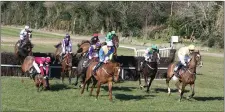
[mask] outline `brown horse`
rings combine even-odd
[[[24,61],[21,67],[22,67],[22,71],[27,74],[30,74],[31,78],[34,80],[35,84],[36,88],[37,86],[37,91],[39,91],[39,89],[41,86],[43,90],[43,88],[45,89],[49,89],[49,83],[48,78],[46,79],[44,79],[42,75],[37,73],[36,69],[33,67],[33,65],[34,57],[32,56],[27,56],[24,60]]]
[[[117,82],[119,78],[120,68],[120,64],[116,62],[110,62],[106,64],[103,64],[96,72],[96,76],[94,76],[93,77],[92,72],[94,68],[94,66],[96,66],[98,62],[94,62],[90,64],[87,71],[86,76],[86,77],[83,88],[82,89],[81,94],[83,94],[84,90],[85,87],[88,82],[92,79],[93,83],[90,93],[91,96],[92,94],[92,92],[95,85],[97,84],[97,93],[96,98],[97,100],[100,90],[101,84],[105,84],[108,83],[109,95],[109,100],[112,101],[112,83],[113,81]]]
[[[201,62],[201,54],[200,56],[199,52],[200,51],[191,53],[191,57],[189,63],[188,61],[187,67],[183,67],[180,69],[178,73],[180,74],[180,78],[178,78],[174,75],[174,71],[175,63],[171,63],[168,67],[167,74],[166,83],[168,88],[168,92],[169,96],[171,94],[170,92],[169,81],[173,78],[176,82],[176,84],[175,84],[178,89],[180,94],[180,98],[179,100],[180,102],[183,96],[184,90],[186,86],[186,85],[190,84],[192,93],[191,94],[188,98],[188,99],[193,97],[195,93],[194,91],[194,87],[196,78],[196,67],[197,67],[199,62]],[[180,85],[182,82],[182,87],[180,90]]]
[[[56,48],[56,52],[55,50],[54,57],[55,59],[53,63],[57,62],[56,61],[56,60],[60,61],[60,53],[62,52],[61,41],[60,44],[59,43],[57,47]]]
[[[137,70],[141,71],[139,73],[143,75],[145,80],[145,86],[143,87],[147,87],[147,91],[145,92],[149,92],[149,89],[153,80],[154,80],[158,70],[158,66],[160,58],[158,53],[157,52],[153,52],[153,54],[151,58],[152,59],[143,64],[144,63],[140,62],[142,63],[137,65],[141,65],[142,68],[138,67],[140,68]],[[139,85],[142,90],[143,86],[141,84],[141,75],[138,76],[140,76],[139,79]],[[148,78],[150,75],[150,81],[147,85],[148,79]],[[141,69],[143,70],[140,70]]]
[[[32,51],[33,45],[30,40],[31,36],[32,38],[31,32],[28,32],[24,41],[25,41],[25,46],[24,44],[23,48],[19,48],[19,46],[20,40],[16,42],[15,46],[14,47],[14,52],[16,57],[20,63],[21,64],[22,64],[24,60],[27,56],[31,56],[32,55]]]
[[[67,52],[63,59],[61,64],[62,66],[61,76],[62,78],[62,83],[64,83],[64,76],[67,75],[69,76],[69,84],[71,84],[71,78],[72,72],[71,74],[72,70],[72,54],[68,53]]]
[[[88,52],[90,45],[91,47],[90,41],[86,40],[84,40],[81,42],[82,43],[77,45],[78,47],[77,53],[81,53],[83,57],[84,56],[88,53]]]

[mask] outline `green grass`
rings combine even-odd
[[[4,37],[18,37],[19,39],[19,34],[21,30],[21,29],[9,27],[2,26],[1,29],[1,35]],[[35,37],[46,38],[62,38],[62,36],[52,34],[46,33],[42,33],[35,31],[34,32],[33,30],[32,35],[35,39]]]
[[[224,105],[224,88],[223,81],[224,77],[223,72],[224,65],[223,64],[223,58],[217,58],[204,56],[204,66],[200,69],[198,69],[198,72],[195,89],[196,95],[195,93],[194,99],[189,100],[183,99],[183,102],[178,102],[178,93],[172,81],[170,85],[172,90],[172,94],[168,98],[167,92],[166,85],[164,80],[153,80],[152,86],[150,94],[147,93],[143,90],[138,89],[138,81],[126,81],[123,83],[115,83],[113,90],[113,102],[108,101],[108,97],[107,86],[102,86],[100,94],[99,99],[96,101],[94,96],[89,96],[89,92],[85,91],[83,95],[79,95],[81,90],[76,87],[68,85],[68,81],[66,79],[66,85],[62,85],[60,80],[54,79],[49,81],[53,90],[49,91],[44,91],[37,93],[32,80],[24,78],[24,83],[22,83],[20,78],[6,77],[2,77],[1,81],[2,89],[2,107],[3,111],[41,111],[45,110],[54,111],[224,111],[223,103]],[[185,97],[190,94],[190,87],[189,86],[185,87],[188,92],[184,94]],[[96,87],[93,92],[93,95],[97,94],[96,93]]]

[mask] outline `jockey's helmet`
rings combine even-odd
[[[47,63],[51,62],[51,58],[50,57],[46,57],[45,60]]]
[[[98,33],[94,33],[93,36],[94,37],[98,37]]]
[[[190,50],[194,50],[195,48],[195,46],[191,44],[191,45],[188,46],[189,51]]]
[[[68,34],[66,34],[65,39],[66,37],[69,41],[70,39],[70,35]]]
[[[110,31],[107,35],[107,37],[111,36],[111,32]]]
[[[115,31],[111,31],[111,34],[115,34]]]
[[[157,46],[153,44],[151,46],[152,49],[157,49]]]
[[[107,43],[107,47],[108,46],[112,47],[113,45],[112,41],[108,41]]]
[[[25,30],[29,30],[29,26],[27,24],[25,27]]]

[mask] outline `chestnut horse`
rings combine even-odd
[[[159,53],[155,52],[153,52],[153,54],[151,58],[144,64],[141,62],[142,63],[137,65],[142,65],[142,68],[138,67],[138,71],[140,71],[139,73],[143,75],[145,80],[145,86],[143,87],[147,87],[147,91],[145,92],[149,92],[149,89],[153,80],[154,80],[158,70],[159,59],[160,61]],[[143,86],[141,84],[141,75],[138,76],[140,76],[139,79],[139,85],[142,90]],[[150,81],[147,85],[148,79],[148,78],[150,75]],[[140,70],[141,69],[143,70]]]
[[[31,78],[34,80],[35,84],[36,88],[37,86],[37,90],[39,93],[39,88],[42,87],[41,91],[44,87],[44,89],[50,89],[49,86],[49,82],[48,78],[46,79],[44,79],[42,75],[37,73],[36,69],[33,67],[34,56],[33,58],[33,56],[27,56],[24,60],[24,61],[22,65],[22,71],[25,73],[30,74]]]
[[[84,56],[85,56],[88,52],[90,45],[91,47],[90,41],[86,40],[84,40],[80,43],[82,44],[77,44],[78,48],[77,53],[81,53],[83,57]]]
[[[27,33],[24,42],[25,40],[25,46],[24,44],[23,48],[19,48],[19,44],[20,40],[16,42],[15,46],[14,47],[14,51],[15,55],[18,60],[20,64],[22,64],[24,60],[27,56],[31,56],[32,55],[32,51],[33,45],[30,40],[31,37],[32,39],[31,31]],[[20,44],[22,44],[21,42]]]
[[[71,78],[72,72],[71,74],[72,70],[72,54],[70,53],[66,53],[66,54],[63,59],[61,65],[62,65],[62,69],[61,73],[62,83],[64,83],[64,76],[67,75],[68,75],[69,79],[69,84],[71,84]]]
[[[192,93],[191,94],[188,98],[188,99],[193,97],[195,93],[194,90],[195,83],[196,77],[196,68],[200,62],[202,64],[201,60],[201,56],[199,52],[200,51],[191,53],[190,61],[188,62],[187,67],[182,67],[179,71],[180,77],[178,78],[174,75],[174,71],[175,63],[171,63],[168,67],[167,74],[166,83],[168,88],[168,92],[169,96],[171,94],[170,91],[169,82],[171,79],[172,77],[176,82],[176,84],[175,84],[178,89],[180,94],[180,98],[179,100],[180,102],[183,96],[184,90],[186,86],[186,85],[190,84]],[[180,85],[182,82],[182,87],[180,90]]]
[[[99,62],[92,62],[89,66],[86,73],[86,77],[83,88],[82,89],[81,94],[83,94],[84,90],[85,87],[88,82],[92,79],[93,83],[90,93],[91,96],[92,94],[92,92],[95,85],[97,84],[97,93],[96,98],[97,100],[100,90],[101,84],[105,84],[108,83],[109,99],[111,102],[112,100],[112,85],[113,81],[117,82],[119,78],[120,68],[121,65],[119,63],[115,62],[109,62],[105,64],[102,65],[96,72],[96,76],[94,76],[93,77],[92,72],[94,68],[97,64]]]

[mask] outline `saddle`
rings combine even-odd
[[[177,71],[175,75],[180,78],[181,74],[182,75],[185,71],[186,73],[187,67],[182,65],[180,69]]]

